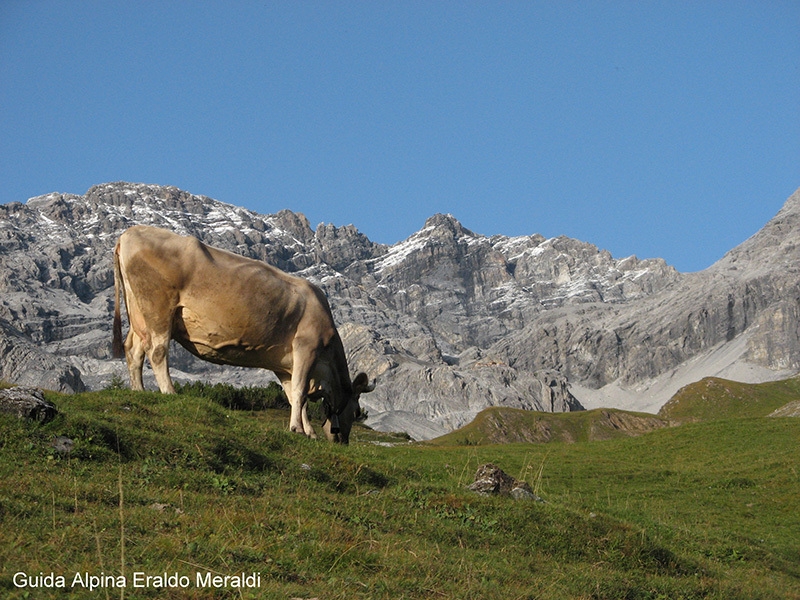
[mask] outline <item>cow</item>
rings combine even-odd
[[[360,414],[359,395],[374,390],[366,374],[360,373],[351,381],[342,341],[335,326],[329,304],[322,290],[304,279],[290,275],[266,263],[206,245],[194,237],[182,236],[163,229],[138,225],[123,232],[115,246],[114,257],[115,304],[113,328],[113,355],[126,358],[132,389],[143,390],[142,371],[145,354],[149,360],[161,393],[175,393],[169,372],[168,353],[170,340],[174,339],[195,356],[213,363],[264,368],[273,371],[282,384],[291,405],[290,430],[316,438],[307,415],[307,400],[322,400],[326,416],[323,429],[328,440],[348,444],[352,424]],[[120,310],[121,294],[124,298],[130,327],[123,345]]]

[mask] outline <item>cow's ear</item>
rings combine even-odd
[[[358,374],[353,382],[353,389],[354,393],[358,394],[365,393],[369,393],[375,389],[375,383],[370,385],[368,377],[365,373],[362,372]]]

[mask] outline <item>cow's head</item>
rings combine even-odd
[[[337,411],[334,404],[325,402],[326,419],[323,425],[323,429],[327,438],[333,442],[345,444],[349,444],[349,438],[353,423],[359,420],[362,414],[359,402],[360,395],[374,390],[376,384],[370,384],[367,375],[363,372],[358,374],[352,383],[352,392],[339,399],[342,403],[341,408]]]

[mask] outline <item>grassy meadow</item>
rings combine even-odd
[[[800,418],[730,417],[601,441],[496,444],[418,443],[356,426],[348,448],[288,433],[288,410],[235,410],[200,396],[110,390],[69,396],[48,394],[61,413],[45,426],[0,415],[0,591],[3,598],[260,598],[669,599],[800,599]],[[544,502],[478,496],[466,489],[480,463],[493,462],[511,475],[527,481]],[[59,435],[74,441],[68,453]]]

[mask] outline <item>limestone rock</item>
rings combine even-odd
[[[778,409],[777,409],[768,415],[770,417],[800,417],[800,399],[795,401],[791,402]]]
[[[507,474],[495,464],[487,463],[478,468],[475,477],[475,481],[467,488],[481,495],[506,495],[518,500],[532,500],[538,502],[544,502],[541,498],[534,494],[529,485],[525,482],[516,479]]]
[[[67,359],[50,353],[33,343],[17,332],[8,324],[0,320],[0,379],[24,386],[35,387],[62,392],[79,392],[85,390],[80,371]]]
[[[69,455],[72,451],[74,447],[74,440],[65,436],[56,436],[53,441],[52,446],[59,454]]]
[[[14,415],[19,418],[45,423],[53,419],[57,413],[56,407],[45,399],[41,391],[35,388],[23,387],[12,387],[5,389],[0,389],[0,412]]]

